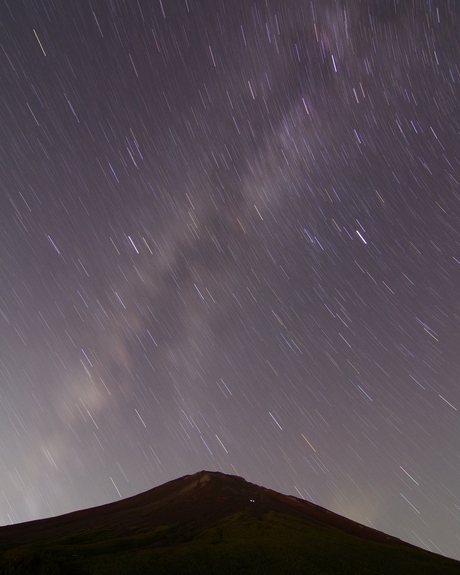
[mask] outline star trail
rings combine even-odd
[[[249,481],[306,499],[338,513],[437,553],[460,558],[460,226],[459,47],[460,5],[453,0],[155,0],[3,1],[0,6],[0,195],[0,524],[16,523],[118,500],[203,468],[241,475]]]

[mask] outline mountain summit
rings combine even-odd
[[[202,471],[172,481],[141,494],[113,503],[56,517],[0,528],[0,574],[81,575],[124,575],[216,573],[220,575],[246,573],[283,574],[373,574],[460,575],[460,563],[423,550],[347,519],[311,503],[252,484],[239,477],[216,472]]]

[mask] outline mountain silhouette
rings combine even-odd
[[[306,501],[249,483],[240,477],[215,472],[202,471],[172,481],[141,494],[109,504],[64,515],[0,528],[0,574],[11,575],[106,575],[134,575],[241,574],[350,574],[460,575],[460,562],[428,552],[378,531],[359,524]]]

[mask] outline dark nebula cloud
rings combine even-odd
[[[460,328],[459,161],[459,7],[455,1],[185,1],[31,2],[5,0],[0,8],[1,116],[0,457],[0,520],[6,524],[70,511],[138,493],[178,476],[205,468],[240,474],[250,481],[301,497],[438,553],[460,558],[459,363]]]

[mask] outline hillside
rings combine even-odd
[[[239,477],[205,471],[183,477],[136,496],[110,504],[57,517],[0,528],[0,574],[93,575],[193,574],[198,573],[233,574],[246,573],[283,574],[310,573],[315,575],[338,574],[382,574],[447,575],[460,574],[460,563],[425,551],[382,533],[349,520],[308,502],[251,484]]]

